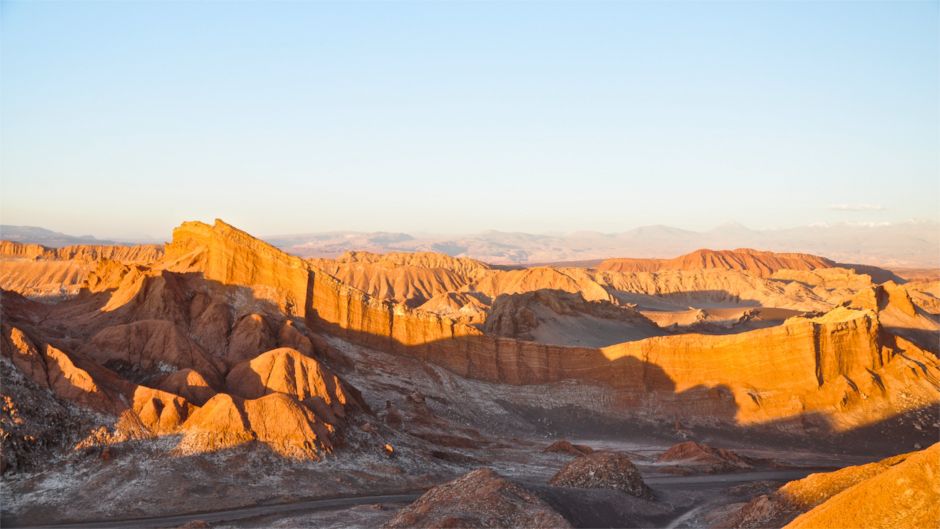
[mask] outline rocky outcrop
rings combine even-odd
[[[219,385],[222,380],[222,367],[216,359],[206,354],[200,347],[187,337],[179,327],[170,321],[160,320],[143,320],[127,324],[108,327],[95,334],[87,344],[81,348],[81,352],[113,370],[121,372],[128,378],[143,383],[184,368],[195,370],[212,385]]]
[[[66,353],[48,344],[36,343],[19,328],[2,325],[2,352],[24,375],[42,387],[49,389],[57,397],[98,411],[111,412],[121,411],[116,405],[117,395],[97,383],[89,372],[76,365]]]
[[[616,266],[598,270],[572,267],[536,267],[508,270],[487,267],[481,263],[432,253],[379,255],[353,252],[338,260],[322,259],[307,260],[312,266],[373,297],[403,303],[410,307],[421,306],[423,310],[449,316],[466,303],[455,308],[445,301],[447,295],[473,295],[485,305],[500,295],[520,294],[542,290],[555,290],[580,294],[589,301],[611,301],[633,297],[640,301],[646,296],[652,297],[647,303],[685,308],[699,302],[751,304],[759,303],[765,306],[806,310],[826,310],[840,303],[850,295],[849,286],[864,281],[871,284],[871,278],[843,268],[815,268],[811,270],[778,270],[774,278],[739,267],[707,267],[695,266],[662,268],[642,266],[620,271]],[[851,282],[848,277],[860,278]]]
[[[817,317],[792,318],[776,327],[729,335],[709,336],[690,334],[653,337],[604,347],[547,345],[488,335],[458,320],[374,298],[307,262],[286,254],[218,220],[213,226],[188,222],[177,229],[162,261],[148,267],[102,260],[87,283],[88,295],[53,309],[36,303],[35,314],[26,315],[25,300],[5,296],[4,315],[23,313],[22,321],[57,321],[60,348],[39,340],[34,348],[9,346],[16,365],[39,383],[82,405],[120,415],[129,409],[156,431],[167,431],[174,422],[187,422],[196,405],[208,406],[226,388],[220,373],[244,363],[228,381],[240,402],[256,401],[275,394],[289,397],[301,410],[285,402],[276,405],[294,417],[313,416],[307,423],[334,426],[347,408],[348,394],[318,362],[332,360],[329,346],[308,329],[321,330],[359,344],[432,362],[464,377],[506,384],[548,384],[572,379],[606,388],[609,398],[598,401],[599,411],[619,415],[680,418],[685,423],[705,422],[744,425],[770,425],[803,433],[817,429],[843,431],[938,402],[938,360],[910,341],[885,331],[878,318],[891,308],[857,309],[841,307]],[[532,273],[508,275],[493,284],[494,289],[528,288],[544,275],[578,288],[594,280],[598,297],[616,289],[612,272],[601,276],[542,268]],[[152,400],[133,398],[140,386],[159,392]],[[269,380],[248,391],[245,386],[260,370]],[[254,358],[278,346],[290,346],[295,352]],[[567,311],[555,298],[543,304]],[[118,373],[96,364],[93,360],[112,366]]]
[[[508,529],[521,527],[547,529],[571,528],[568,521],[537,496],[524,488],[507,480],[488,468],[482,468],[473,471],[453,481],[432,488],[412,504],[402,509],[394,518],[383,526],[387,529],[410,528],[459,528],[474,529],[483,527]]]
[[[232,329],[228,342],[228,350],[225,357],[227,362],[231,365],[253,358],[262,352],[276,347],[276,338],[264,316],[254,313],[244,316],[236,322]]]
[[[597,489],[595,488],[618,490],[629,495],[642,498],[652,498],[652,492],[643,480],[638,470],[626,455],[620,453],[608,451],[598,451],[580,457],[570,462],[551,478],[549,483],[555,486],[564,487]]]
[[[28,378],[41,387],[48,388],[56,397],[99,412],[120,417],[145,431],[145,435],[158,435],[174,432],[195,407],[180,396],[129,382],[111,371],[79,356],[73,357],[64,351],[49,344],[38,343],[18,328],[4,325],[0,342],[2,353]]]
[[[213,226],[198,222],[186,222],[174,230],[172,242],[166,245],[165,265],[168,270],[179,272],[200,271],[206,279],[223,284],[249,287],[256,298],[270,302],[289,316],[304,314],[311,300],[309,291],[310,275],[309,266],[300,258],[292,256],[217,219]]]
[[[347,415],[346,407],[356,405],[339,378],[316,360],[290,348],[279,348],[267,352],[235,366],[226,376],[226,388],[232,394],[248,399],[253,399],[274,393],[279,393],[292,396],[312,409],[327,422],[336,424]]]
[[[594,280],[605,287],[615,298],[624,303],[637,304],[640,308],[677,310],[697,306],[775,307],[805,311],[818,310],[828,310],[845,300],[846,293],[842,290],[810,285],[795,280],[779,280],[751,275],[745,272],[732,270],[706,269],[702,270],[662,270],[654,272],[629,272],[599,271],[594,274]]]
[[[288,395],[276,392],[257,399],[243,399],[220,392],[195,412],[182,426],[183,435],[177,450],[184,454],[218,451],[257,441],[281,456],[297,459],[318,459],[333,450],[333,427],[319,419],[314,412]]]
[[[157,381],[156,387],[170,393],[179,395],[195,405],[201,406],[219,392],[198,372],[190,368],[186,368],[172,373]]]

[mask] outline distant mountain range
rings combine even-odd
[[[83,244],[90,245],[106,245],[121,244],[112,240],[99,239],[91,235],[85,235],[75,236],[49,230],[44,228],[31,226],[0,225],[0,239],[5,240],[26,243],[34,243],[49,247],[58,247]]]
[[[801,252],[824,256],[843,263],[868,264],[891,267],[940,267],[940,223],[933,221],[908,221],[882,224],[858,224],[842,223],[769,230],[755,230],[738,223],[728,223],[706,231],[694,231],[659,225],[644,226],[620,233],[604,233],[589,231],[547,235],[512,232],[490,231],[465,235],[442,235],[383,232],[318,232],[264,237],[267,241],[294,254],[306,257],[334,257],[351,250],[368,251],[378,253],[427,251],[462,257],[472,257],[489,263],[524,265],[546,263],[593,261],[613,257],[651,257],[670,258],[702,248],[720,249],[751,248],[780,252]],[[128,242],[98,239],[91,235],[73,236],[37,227],[0,225],[0,238],[55,247],[76,244],[124,244]]]
[[[751,248],[781,252],[799,252],[821,255],[840,262],[896,267],[940,267],[940,223],[932,221],[910,221],[890,224],[830,224],[771,230],[755,230],[737,223],[724,224],[708,231],[693,231],[659,225],[645,226],[619,233],[605,233],[586,231],[557,235],[539,235],[524,233],[489,231],[471,235],[445,236],[379,232],[330,232],[266,237],[268,241],[290,252],[307,257],[334,257],[348,250],[360,250],[382,253],[397,251],[429,251],[476,258],[493,264],[524,264],[590,261],[613,257],[655,257],[670,258],[702,248],[720,249]]]

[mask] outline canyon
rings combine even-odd
[[[858,524],[930,526],[937,512],[922,507],[939,501],[935,463],[940,420],[940,281],[807,254],[738,250],[699,250],[671,259],[612,258],[588,265],[509,266],[435,253],[350,251],[334,257],[301,258],[223,222],[182,222],[166,245],[46,247],[26,242],[0,241],[3,522],[12,526],[140,518],[166,513],[199,513],[209,501],[218,511],[317,498],[422,493],[412,506],[347,507],[353,525],[426,526],[483,524],[549,526],[818,527],[830,525],[856,503],[873,501],[871,510],[853,513]],[[329,512],[279,518],[270,514],[229,523],[236,527],[317,525]],[[733,488],[707,480],[714,472],[763,474]],[[492,506],[491,518],[471,518],[461,504]],[[565,436],[588,449],[542,451]],[[690,462],[689,449],[700,457],[724,457],[747,465]],[[593,485],[594,466],[626,476]],[[904,486],[909,493],[901,504],[880,489]],[[876,462],[902,456],[903,466]],[[564,466],[568,477],[551,480]]]

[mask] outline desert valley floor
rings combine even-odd
[[[748,250],[702,250],[670,259],[613,258],[587,266],[504,267],[441,254],[349,252],[337,258],[298,258],[220,221],[182,223],[166,245],[52,247],[0,241],[2,436],[2,527],[280,527],[658,527],[681,528],[940,527],[940,275],[839,263],[821,256]]]

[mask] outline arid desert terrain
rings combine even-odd
[[[349,527],[938,528],[940,519],[940,276],[935,270],[904,271],[840,262],[826,256],[720,247],[658,259],[617,256],[574,265],[495,264],[441,253],[348,251],[333,257],[300,257],[220,221],[181,223],[166,245],[83,245],[48,247],[27,242],[0,241],[2,527],[92,527],[335,528]]]

